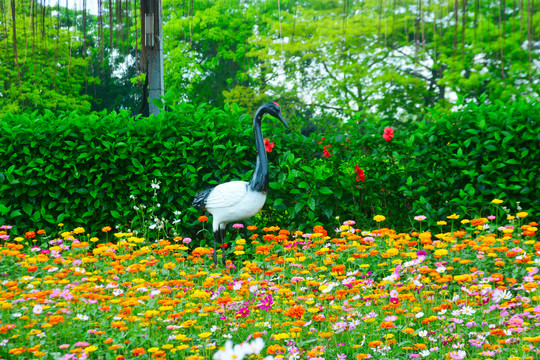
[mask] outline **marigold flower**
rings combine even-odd
[[[208,219],[208,217],[204,215],[202,217],[201,215],[198,219],[199,222],[206,222]]]

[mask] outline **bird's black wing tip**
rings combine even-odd
[[[193,207],[194,207],[199,210],[206,210],[206,201],[213,188],[211,188],[198,192],[200,193],[197,193],[192,203]]]

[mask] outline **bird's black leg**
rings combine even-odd
[[[216,250],[217,242],[217,238],[219,235],[220,231],[219,230],[214,233],[214,246],[213,259],[215,267],[217,267],[217,248]]]
[[[226,257],[225,252],[224,241],[226,232],[226,228],[220,228],[221,241],[222,247],[222,262],[225,267],[226,261]]]

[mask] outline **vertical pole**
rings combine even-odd
[[[144,46],[146,47],[146,59],[148,64],[147,73],[148,80],[149,110],[149,114],[159,115],[160,108],[153,103],[152,100],[162,101],[160,97],[164,96],[164,77],[163,54],[163,19],[162,4],[161,0],[141,0],[145,6],[143,8],[147,14],[152,14],[153,24],[145,24],[145,30],[143,33]],[[146,34],[152,34],[152,40],[146,38]],[[145,23],[144,12],[142,22]],[[146,28],[151,26],[152,30]]]

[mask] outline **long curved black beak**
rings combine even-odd
[[[278,119],[284,124],[286,128],[289,128],[289,126],[281,114],[278,114]]]

